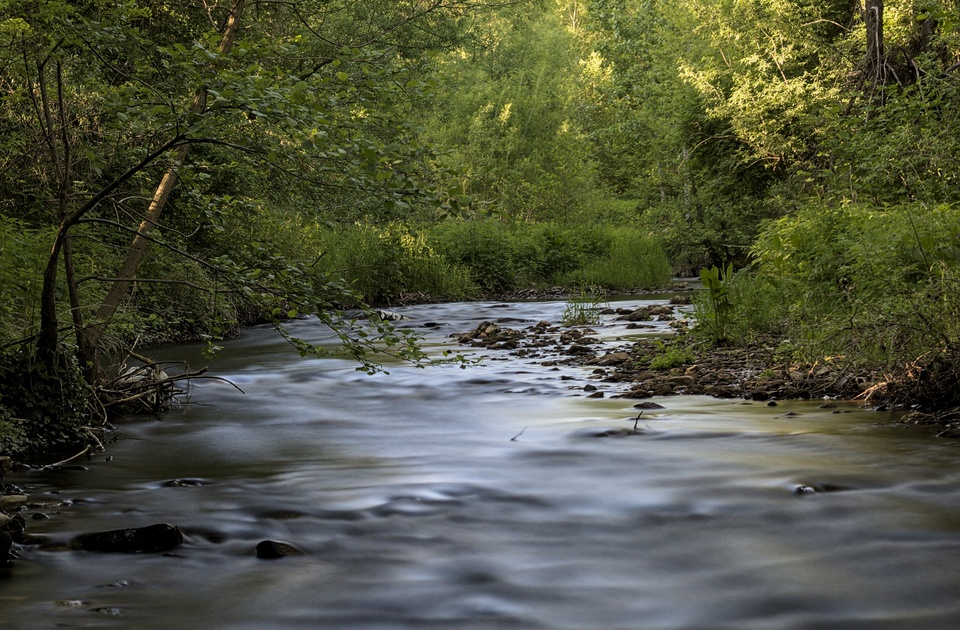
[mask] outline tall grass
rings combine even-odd
[[[341,275],[365,303],[376,305],[386,304],[413,293],[422,299],[453,300],[465,299],[474,295],[475,289],[468,272],[460,265],[452,264],[434,251],[423,235],[400,224],[390,224],[382,227],[364,223],[332,228],[317,225],[309,231],[309,238],[319,251],[326,252],[317,265],[317,271]]]
[[[464,220],[443,222],[422,228],[396,223],[383,226],[363,223],[334,227],[318,225],[306,231],[307,238],[318,251],[326,252],[316,267],[320,272],[341,274],[368,304],[386,304],[411,295],[420,299],[449,300],[471,299],[483,295],[502,295],[518,289],[558,285],[573,287],[584,285],[612,291],[626,291],[664,286],[671,276],[669,264],[658,242],[637,230],[589,226],[562,226],[552,223],[510,223],[491,220]]]
[[[673,274],[660,242],[637,229],[587,225],[560,225],[552,223],[506,223],[494,221],[460,221],[440,224],[430,229],[428,234],[437,251],[450,261],[468,268],[475,284],[488,294],[529,287],[556,285],[571,287],[586,285],[613,291],[628,291],[665,286]]]
[[[579,281],[589,285],[602,287],[610,290],[623,292],[660,287],[667,284],[672,275],[672,271],[660,241],[645,235],[641,231],[632,229],[610,230],[608,250],[597,257],[586,261],[583,267],[572,274]]]

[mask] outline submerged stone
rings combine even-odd
[[[579,439],[584,438],[596,439],[597,438],[611,438],[609,437],[620,438],[639,434],[639,431],[633,431],[621,428],[588,428],[578,430],[571,434],[571,437]]]
[[[261,559],[277,559],[287,557],[303,555],[304,553],[292,545],[284,542],[269,540],[265,540],[256,545],[256,556]]]
[[[25,505],[28,499],[27,495],[17,494],[11,494],[0,497],[0,510],[7,511],[14,511]]]
[[[654,402],[644,402],[633,405],[634,408],[639,409],[665,409],[664,406]]]
[[[100,552],[141,553],[152,553],[166,551],[180,545],[183,541],[183,536],[178,527],[167,524],[157,524],[144,527],[114,530],[83,535],[74,540],[82,550]]]

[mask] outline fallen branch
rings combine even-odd
[[[61,461],[55,463],[42,466],[39,470],[46,470],[54,468],[59,467],[72,461],[82,456],[87,454],[91,449],[92,445],[88,444],[81,452],[73,456]]]
[[[81,428],[91,439],[95,441],[97,446],[99,450],[105,450],[102,442],[95,433],[93,428],[85,426]]]

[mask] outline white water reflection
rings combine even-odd
[[[195,405],[159,418],[128,422],[107,463],[101,456],[85,472],[11,479],[44,503],[71,499],[72,506],[30,508],[52,518],[29,522],[29,532],[63,543],[78,533],[167,522],[181,526],[187,541],[170,555],[132,556],[27,548],[0,589],[1,625],[138,628],[200,627],[221,628],[318,627],[343,628],[954,628],[960,621],[960,477],[952,444],[915,431],[889,426],[890,414],[862,411],[852,404],[824,410],[815,402],[783,402],[777,407],[697,397],[659,399],[666,409],[644,412],[637,436],[601,438],[579,437],[605,428],[633,428],[633,400],[611,398],[616,386],[595,382],[609,397],[587,400],[582,389],[591,370],[565,367],[556,371],[490,351],[483,366],[418,369],[392,365],[390,375],[363,376],[346,361],[300,359],[266,329],[253,329],[228,346],[213,372],[239,383],[246,395],[215,381],[199,381],[192,393]],[[552,303],[432,305],[401,309],[409,326],[427,331],[432,348],[484,321],[509,316],[517,329],[559,316],[563,304]],[[252,548],[262,539],[287,540],[307,553],[277,561],[256,560]],[[598,329],[608,340],[634,333],[609,320]],[[793,493],[802,484],[835,490],[807,496]],[[316,335],[305,321],[295,323],[299,336]],[[424,330],[427,321],[448,324]]]

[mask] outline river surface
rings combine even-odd
[[[633,429],[636,400],[614,398],[616,386],[589,380],[591,368],[543,367],[535,361],[487,352],[484,364],[463,369],[451,365],[421,369],[397,364],[371,378],[340,359],[301,359],[266,326],[229,342],[211,370],[244,390],[211,380],[194,383],[189,406],[159,416],[124,421],[116,443],[84,464],[89,470],[7,476],[41,504],[25,510],[29,531],[47,544],[22,548],[12,570],[0,580],[0,626],[30,628],[450,628],[597,629],[960,628],[960,454],[954,442],[891,424],[895,416],[846,403],[823,409],[823,401],[781,402],[778,406],[698,397],[655,398],[665,409],[643,412],[636,436],[590,437],[606,428]],[[396,310],[411,318],[402,324],[425,331],[431,352],[443,347],[450,333],[472,330],[480,321],[512,317],[514,329],[561,317],[562,302],[435,304]],[[79,533],[172,523],[184,531],[185,543],[168,554],[99,554],[65,548]],[[305,552],[302,556],[260,561],[253,550],[264,539],[285,541]],[[198,346],[178,346],[161,353],[203,364]],[[302,338],[324,339],[317,324],[305,319],[292,326]],[[607,320],[599,332],[608,341],[632,331]],[[593,381],[606,396],[588,399],[582,386]],[[804,484],[833,491],[797,495]],[[627,306],[650,305],[654,300],[634,299]]]

